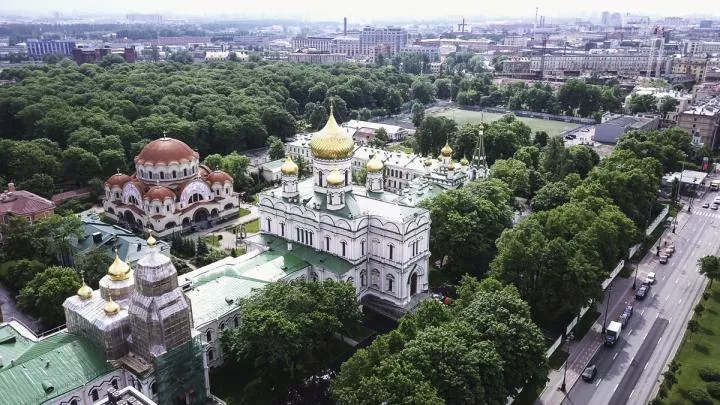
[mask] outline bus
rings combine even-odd
[[[712,191],[716,191],[720,190],[720,180],[713,180],[710,185],[710,190]]]

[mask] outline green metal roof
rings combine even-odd
[[[9,399],[12,404],[32,405],[44,403],[86,384],[102,375],[109,372],[114,368],[107,362],[102,350],[93,345],[87,340],[64,331],[36,342],[24,337],[8,324],[0,326],[0,335],[7,337],[0,345],[0,354],[3,360],[3,366],[0,370],[0,392],[4,401]],[[7,339],[9,335],[14,335],[14,339]]]
[[[250,295],[254,290],[263,288],[267,283],[260,281],[241,278],[236,278],[223,275],[213,280],[193,288],[185,294],[191,301],[194,324],[198,326],[210,321],[218,318],[234,309],[239,298],[244,298]]]
[[[286,258],[290,257],[294,257],[310,264],[314,267],[324,269],[338,275],[342,275],[346,273],[355,266],[352,263],[326,252],[316,250],[308,246],[296,243],[293,243],[293,248],[290,252],[287,248],[287,242],[285,239],[271,235],[263,234],[259,234],[246,239],[250,242],[256,243],[267,246],[270,250],[261,255],[273,254],[280,255]]]
[[[261,167],[265,170],[270,170],[270,171],[278,169],[284,164],[285,159],[283,158],[284,159],[280,159],[268,162],[261,165]]]

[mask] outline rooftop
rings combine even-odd
[[[6,192],[0,193],[0,217],[10,214],[16,216],[24,216],[54,208],[55,204],[49,200],[27,191],[21,190],[14,190],[14,186],[11,185]]]
[[[21,333],[13,323],[0,325],[0,352],[3,362],[0,372],[0,391],[5,399],[11,398],[14,404],[40,404],[73,390],[112,370],[111,364],[106,361],[102,350],[92,345],[89,341],[63,331],[40,340],[34,340]]]
[[[261,165],[260,165],[264,171],[265,170],[273,172],[281,171],[280,170],[281,167],[285,161],[285,158],[281,158],[283,159],[280,159],[268,162]]]

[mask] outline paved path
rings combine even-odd
[[[17,309],[15,300],[13,299],[9,290],[0,283],[0,307],[2,315],[2,322],[9,322],[12,320],[16,320],[23,324],[29,329],[38,335],[41,326],[39,321],[25,314]]]

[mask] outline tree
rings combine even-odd
[[[42,173],[34,173],[28,180],[24,181],[20,184],[20,188],[31,192],[41,196],[48,199],[52,197],[55,192],[55,186],[53,177],[49,175]]]
[[[461,189],[449,190],[421,203],[421,206],[429,209],[433,225],[430,236],[430,247],[435,257],[443,262],[448,259],[450,271],[461,274],[466,272],[477,275],[482,275],[495,251],[495,241],[502,231],[511,225],[512,212],[509,203],[511,190],[502,182],[494,178],[472,183]]]
[[[546,131],[536,131],[533,140],[533,144],[536,145],[541,148],[546,146],[548,142],[549,136]]]
[[[601,103],[601,98],[602,92],[598,86],[586,84],[582,79],[571,79],[566,82],[558,91],[557,99],[559,104],[560,109],[569,115],[578,115],[587,117],[598,111],[602,108]]]
[[[560,181],[547,184],[538,190],[538,191],[532,199],[530,205],[534,212],[545,211],[555,208],[570,201],[570,189],[565,182]]]
[[[73,215],[62,216],[60,215],[54,215],[44,219],[34,225],[35,239],[41,244],[43,253],[50,260],[57,260],[70,254],[71,245],[70,238],[79,239],[84,235],[83,223],[77,216]]]
[[[435,157],[444,145],[454,137],[457,130],[456,122],[445,117],[430,116],[425,118],[415,135],[419,152],[423,155],[431,154]]]
[[[101,164],[101,173],[103,177],[108,177],[118,172],[126,172],[126,161],[125,156],[122,150],[103,150],[98,155],[98,159]]]
[[[411,88],[413,98],[424,104],[428,104],[434,101],[435,97],[435,89],[432,83],[420,78],[413,81]]]
[[[452,80],[445,78],[439,78],[435,80],[434,85],[436,89],[437,97],[446,100],[452,98]]]
[[[583,145],[573,145],[566,149],[567,153],[566,156],[568,160],[567,165],[567,171],[577,173],[582,177],[586,177],[593,168],[600,163],[600,157],[594,149]]]
[[[269,107],[262,112],[262,121],[268,134],[276,135],[282,139],[287,139],[295,135],[296,120],[292,115],[285,110],[278,107]]]
[[[116,54],[110,54],[105,56],[104,56],[98,64],[102,67],[105,68],[109,68],[113,65],[117,64],[121,64],[125,63],[125,59],[121,56]]]
[[[275,160],[283,158],[285,155],[285,151],[284,144],[280,138],[273,136],[267,138],[267,143],[269,147],[269,156],[270,160]]]
[[[345,329],[359,320],[354,288],[351,284],[342,282],[325,282],[321,283],[303,281],[291,283],[279,282],[270,284],[253,296],[240,302],[242,327],[224,333],[221,338],[224,351],[238,361],[253,365],[260,375],[276,385],[283,376],[293,379],[297,368],[310,363],[324,352],[325,344],[337,334],[341,334]]]
[[[411,121],[417,128],[421,125],[425,117],[424,109],[425,109],[423,104],[415,102],[417,103],[413,103],[411,110]]]
[[[630,112],[634,114],[639,113],[652,112],[657,111],[657,100],[653,94],[640,94],[636,93],[631,96],[628,104],[628,108]]]
[[[374,133],[374,137],[369,141],[369,146],[375,148],[384,148],[388,142],[388,137],[387,132],[384,127],[379,127]]]
[[[403,100],[400,92],[396,89],[392,89],[387,93],[387,97],[385,103],[385,104],[390,115],[398,114],[401,110]]]
[[[519,148],[530,144],[530,136],[532,132],[529,126],[518,120],[513,114],[508,114],[497,120],[485,125],[484,134],[484,144],[486,152],[486,156],[489,164],[493,164],[495,160],[511,158]]]
[[[25,217],[15,216],[10,216],[5,224],[0,225],[1,234],[3,235],[3,249],[8,260],[22,259],[41,258],[38,254],[39,247],[39,242],[35,237],[34,229]]]
[[[109,267],[113,262],[113,259],[101,249],[94,249],[89,251],[76,254],[74,258],[74,266],[78,274],[84,276],[85,282],[90,286],[94,288],[98,288],[100,279],[106,274]]]
[[[18,306],[21,310],[26,311],[33,316],[41,318],[44,325],[49,328],[57,326],[64,322],[64,314],[62,304],[67,297],[74,295],[77,291],[81,284],[80,279],[73,269],[66,267],[52,266],[34,276],[32,280],[21,290],[17,298]]]
[[[686,156],[691,156],[694,152],[692,144],[692,140],[687,131],[679,128],[672,128],[660,131],[631,131],[619,139],[617,149],[630,151],[639,158],[650,157],[654,158],[661,163],[663,172],[679,171]]]
[[[463,157],[472,157],[478,145],[480,125],[467,123],[461,127],[456,136],[453,144],[454,156],[457,160]]]
[[[710,288],[712,288],[712,284],[715,279],[720,279],[720,257],[716,256],[709,255],[703,257],[698,260],[699,272],[707,277],[710,281]]]
[[[557,180],[564,178],[568,171],[568,160],[569,156],[562,139],[557,137],[551,138],[543,152],[542,165],[544,169],[552,179]]]
[[[70,147],[63,152],[62,156],[64,168],[64,173],[66,177],[74,179],[78,185],[85,185],[89,179],[99,175],[101,170],[99,159],[88,151],[78,147]]]
[[[36,260],[21,259],[21,260],[5,262],[1,268],[0,266],[0,281],[12,291],[16,294],[24,287],[39,273],[45,270],[46,265]]]
[[[526,165],[522,161],[510,158],[506,160],[496,160],[490,171],[490,177],[500,180],[507,184],[514,196],[523,197],[528,197],[530,192],[530,180],[529,171]]]

